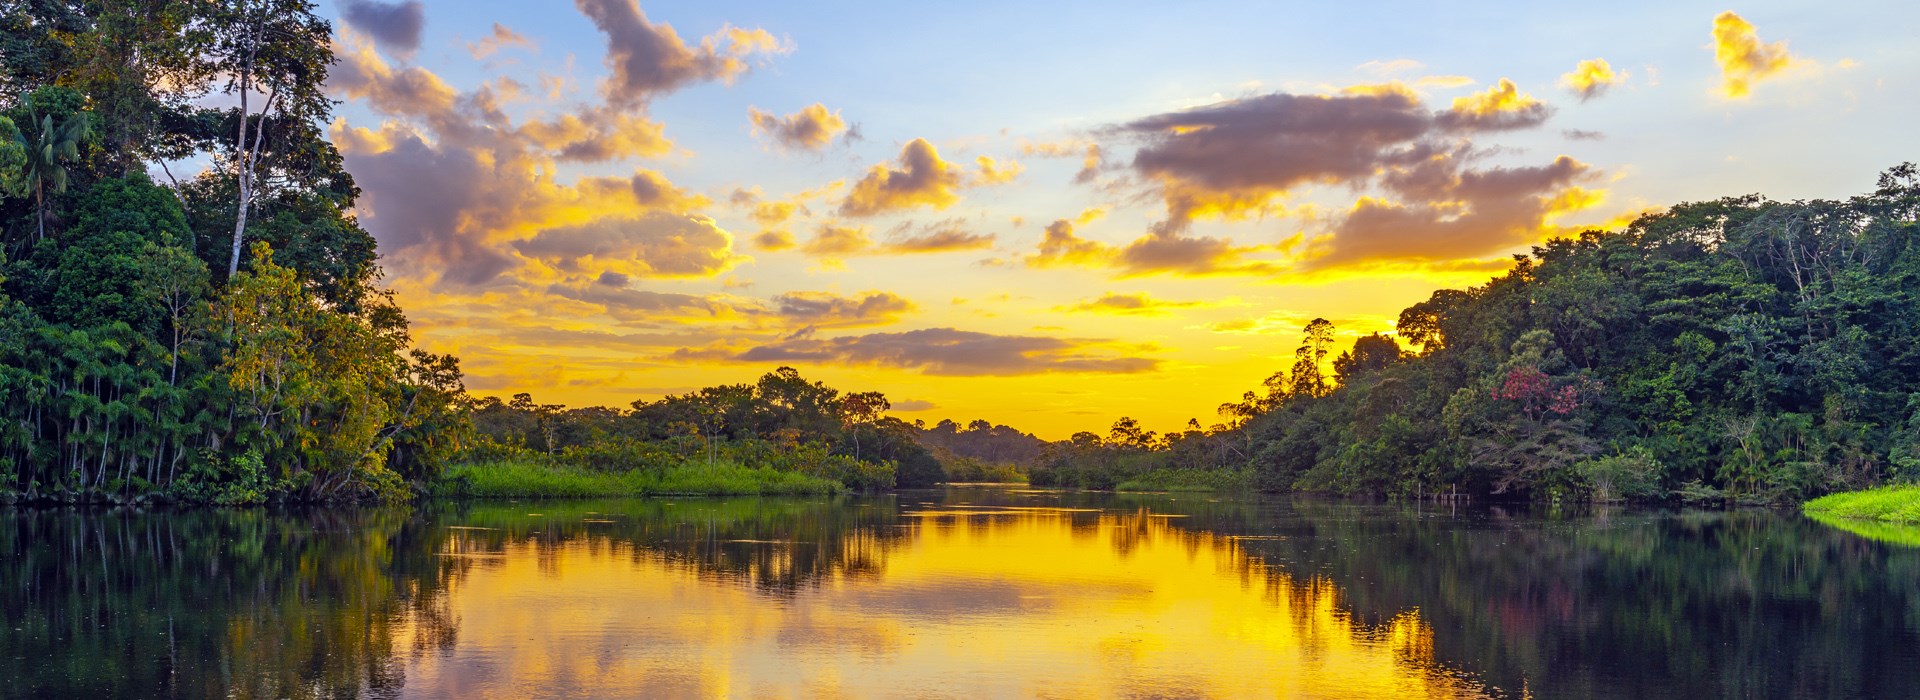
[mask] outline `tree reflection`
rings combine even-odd
[[[0,671],[9,692],[29,696],[326,697],[403,692],[409,659],[453,650],[461,641],[454,601],[469,578],[516,557],[537,557],[540,577],[564,578],[569,552],[686,572],[700,580],[785,602],[837,583],[878,588],[901,549],[945,536],[982,537],[1035,527],[1108,550],[1116,562],[1169,544],[1223,563],[1218,578],[1262,593],[1301,630],[1350,635],[1432,673],[1465,672],[1494,692],[1542,696],[1887,696],[1920,686],[1920,551],[1877,543],[1775,511],[1688,513],[1437,511],[1421,507],[980,489],[841,499],[687,499],[443,505],[411,510],[194,511],[15,510],[0,515]],[[1010,588],[973,601],[950,601],[955,615],[983,605],[1021,604]]]

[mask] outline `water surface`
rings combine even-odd
[[[1920,686],[1920,550],[1870,541],[1784,512],[1557,512],[1164,495],[1113,495],[1003,488],[961,488],[865,498],[637,500],[495,503],[401,509],[194,511],[17,510],[0,512],[0,696],[283,697],[603,696],[864,697],[1912,697]]]

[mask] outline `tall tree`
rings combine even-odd
[[[270,123],[288,131],[323,120],[332,107],[322,88],[334,58],[331,52],[331,25],[313,13],[314,5],[306,0],[221,0],[217,8],[203,16],[200,26],[211,32],[204,54],[215,72],[229,77],[223,91],[237,98],[232,159],[238,185],[237,205],[228,275],[238,272],[250,206],[255,196],[262,151],[269,136]],[[263,100],[256,116],[251,106],[256,94]]]

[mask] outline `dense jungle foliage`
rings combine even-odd
[[[410,350],[406,319],[379,283],[374,240],[349,213],[359,192],[323,131],[332,106],[322,90],[332,59],[330,26],[304,0],[177,1],[0,2],[0,301],[0,497],[41,501],[136,501],[155,497],[239,505],[273,499],[403,499],[449,461],[467,424],[461,375],[455,358]],[[189,164],[200,173],[180,181],[172,175]]]
[[[782,367],[752,383],[711,387],[684,395],[669,395],[656,401],[636,400],[627,411],[599,407],[568,409],[561,405],[537,404],[529,394],[516,394],[508,402],[489,397],[476,401],[472,415],[478,441],[465,457],[482,463],[535,462],[555,467],[604,472],[639,470],[662,473],[689,465],[763,467],[836,481],[855,491],[930,485],[951,479],[935,455],[916,441],[916,427],[884,413],[891,407],[882,392],[841,392],[820,382],[808,382],[794,368]]]
[[[1245,472],[1256,489],[1415,496],[1445,494],[1604,499],[1671,496],[1708,501],[1778,502],[1920,476],[1920,181],[1911,163],[1884,172],[1875,191],[1843,201],[1772,202],[1757,195],[1678,205],[1616,231],[1592,231],[1540,245],[1505,274],[1468,290],[1441,290],[1400,314],[1395,336],[1368,335],[1334,358],[1335,327],[1319,318],[1308,325],[1295,363],[1220,410],[1224,423],[1158,437],[1123,417],[1106,437],[1084,432],[1055,447],[1033,469],[1033,482],[1102,487],[1187,469]]]

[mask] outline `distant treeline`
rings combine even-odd
[[[322,89],[333,60],[331,29],[305,1],[164,2],[0,3],[0,498],[73,502],[162,498],[243,505],[271,499],[401,499],[439,472],[466,430],[465,395],[455,358],[410,351],[406,320],[379,281],[374,240],[349,213],[360,192],[324,132],[332,104]],[[198,174],[176,181],[166,162],[211,163]],[[236,107],[203,107],[208,93],[224,93]],[[156,185],[149,168],[168,178]]]
[[[1146,476],[1198,469],[1242,474],[1254,488],[1415,497],[1440,493],[1606,500],[1645,496],[1709,500],[1782,501],[1920,476],[1920,184],[1912,164],[1885,171],[1875,191],[1843,201],[1774,202],[1755,195],[1682,205],[1641,218],[1621,231],[1592,231],[1537,247],[1506,273],[1470,290],[1442,290],[1400,313],[1395,336],[1365,336],[1336,358],[1333,325],[1318,318],[1308,325],[1294,363],[1219,411],[1225,423],[1157,437],[1124,418],[1105,437],[1081,432],[1032,466],[1033,482],[1103,487]]]
[[[567,409],[564,405],[536,403],[530,394],[518,394],[505,401],[490,396],[477,401],[471,414],[478,441],[464,454],[469,461],[494,462],[538,456],[551,465],[607,471],[642,469],[661,471],[685,465],[737,464],[750,467],[772,464],[782,471],[795,471],[833,479],[857,490],[930,485],[948,480],[935,456],[916,441],[917,427],[884,414],[891,406],[881,392],[842,392],[816,381],[811,382],[784,366],[752,383],[709,387],[683,395],[669,395],[656,401],[635,400],[628,411],[601,407]]]

